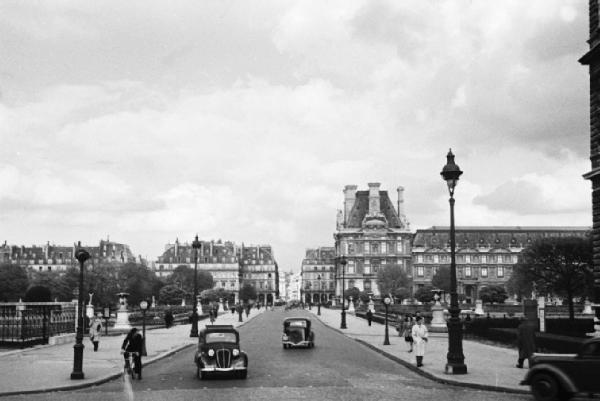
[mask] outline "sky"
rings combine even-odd
[[[0,1],[0,241],[15,245],[74,244],[97,245],[101,238],[128,244],[134,253],[155,261],[168,243],[210,239],[271,245],[281,271],[299,271],[305,249],[333,245],[337,209],[343,209],[343,186],[353,184],[366,191],[369,182],[379,182],[395,204],[397,186],[404,186],[405,208],[411,230],[449,224],[448,192],[440,174],[450,147],[463,173],[456,189],[456,225],[592,226],[591,184],[581,176],[589,170],[589,74],[577,60],[588,50],[587,0],[408,1],[350,0],[328,1],[243,0],[101,1]]]

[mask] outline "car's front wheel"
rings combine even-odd
[[[531,390],[534,396],[537,401],[567,401],[571,396],[563,390],[560,384],[553,375],[545,373],[538,373],[531,379]]]

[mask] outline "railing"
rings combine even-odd
[[[40,304],[18,303],[0,304],[0,345],[17,346],[24,347],[39,344],[46,344],[51,336],[75,332],[75,320],[76,314],[74,305],[69,303],[46,303]]]

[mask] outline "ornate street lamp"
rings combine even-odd
[[[345,282],[345,267],[347,263],[345,256],[341,256],[339,264],[340,263],[342,267],[342,286],[341,293],[342,303],[341,320],[341,324],[340,328],[343,329],[347,329],[346,321],[345,302],[344,292]]]
[[[447,163],[443,168],[441,174],[443,178],[447,183],[450,196],[449,200],[450,206],[450,228],[451,274],[451,301],[449,310],[450,316],[447,323],[448,331],[449,346],[447,356],[446,373],[457,374],[467,374],[467,367],[464,362],[464,357],[462,343],[462,325],[459,317],[460,311],[458,303],[455,252],[454,196],[454,190],[462,173],[459,167],[454,161],[454,156],[450,149],[447,155]]]
[[[389,339],[388,320],[388,310],[390,303],[391,305],[391,301],[390,297],[385,297],[383,301],[384,302],[385,310],[385,334],[384,341],[383,345],[390,345]]]
[[[198,235],[196,235],[195,239],[192,243],[192,247],[194,250],[194,291],[193,302],[192,325],[190,335],[190,337],[198,337],[198,324],[197,301],[197,273],[198,255],[198,251],[201,245],[200,241],[198,239]]]
[[[71,374],[71,379],[84,379],[84,374],[82,370],[83,360],[83,351],[84,347],[83,342],[83,329],[84,323],[83,319],[84,295],[83,287],[84,279],[84,262],[90,258],[90,254],[85,249],[81,248],[81,242],[79,242],[75,255],[75,258],[79,261],[80,267],[80,271],[78,297],[78,308],[76,342],[74,346],[74,361],[73,370]]]
[[[318,306],[318,310],[317,315],[321,316],[321,275],[319,274],[317,278],[318,282],[318,295],[319,299]]]
[[[146,330],[146,313],[148,306],[148,302],[144,300],[142,300],[139,305],[143,315],[143,336],[142,334],[143,340],[143,345],[142,356],[147,356],[146,345],[146,338],[145,334]]]

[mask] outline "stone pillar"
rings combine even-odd
[[[348,312],[354,313],[355,311],[354,303],[352,302],[353,298],[351,297],[349,297]]]
[[[545,332],[545,298],[543,297],[538,297],[537,304],[538,302],[538,316],[539,322],[540,332]]]
[[[127,330],[132,329],[129,320],[129,313],[127,305],[127,296],[130,294],[124,293],[119,293],[119,305],[120,303],[119,309],[117,312],[117,319],[115,324],[114,329],[119,330]]]
[[[476,305],[475,312],[474,310],[475,315],[484,315],[485,313],[483,309],[482,302],[483,301],[479,299],[477,300],[476,301]]]

